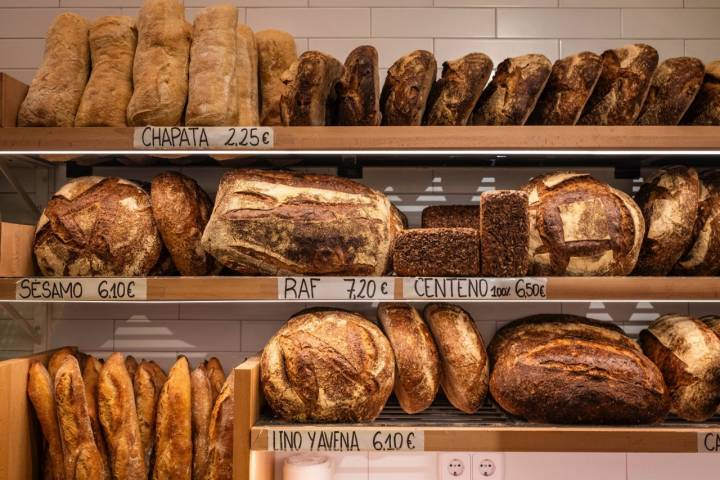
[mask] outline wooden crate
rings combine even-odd
[[[35,227],[28,225],[24,225],[5,222],[0,222],[0,277],[27,277],[35,274],[32,255],[32,247]]]
[[[0,72],[0,127],[4,128],[9,127],[15,127],[16,123],[18,110],[28,91],[28,86],[22,82],[5,73]]]

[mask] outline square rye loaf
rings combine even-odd
[[[422,228],[403,231],[396,240],[393,255],[393,262],[395,273],[400,276],[478,276],[480,272],[480,243],[478,230],[469,228]]]
[[[529,206],[528,197],[525,192],[509,190],[497,190],[482,193],[480,199],[480,242],[482,275],[492,277],[517,277],[526,275],[529,267],[529,216],[528,212]]]
[[[479,229],[479,206],[477,205],[435,205],[426,207],[422,210],[421,221],[422,228],[468,228]]]

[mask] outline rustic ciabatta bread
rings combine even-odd
[[[470,228],[479,229],[479,209],[477,205],[434,205],[423,208],[421,215],[421,224],[422,228]]]
[[[423,228],[405,230],[396,239],[393,248],[393,269],[398,276],[477,276],[480,272],[480,240],[478,230],[473,228]]]
[[[138,480],[147,478],[147,475],[137,413],[132,379],[126,367],[122,353],[113,353],[106,361],[101,371],[98,383],[98,405],[99,417],[105,433],[110,456],[112,475],[114,479],[121,479]]]
[[[387,271],[395,230],[389,227],[393,209],[387,197],[373,189],[346,179],[324,175],[243,169],[228,171],[221,180],[214,209],[202,238],[202,247],[222,264],[237,271],[253,271],[268,275],[301,274],[380,275]]]
[[[152,214],[149,196],[137,184],[117,178],[81,177],[66,184],[54,194],[38,221],[33,248],[36,261],[44,276],[145,276],[160,258],[161,242]]]
[[[480,262],[482,275],[492,277],[518,277],[526,275],[529,267],[529,211],[528,195],[524,192],[511,190],[497,190],[483,192],[480,197]]]
[[[641,351],[637,344],[629,338],[615,325],[568,315],[543,314],[512,322],[498,331],[488,349],[492,365],[490,388],[492,396],[504,410],[533,422],[576,424],[637,424],[658,422],[664,418],[669,408],[669,396],[660,371]]]
[[[255,39],[257,44],[260,93],[260,121],[263,126],[276,126],[281,125],[281,112],[280,101],[284,86],[280,76],[297,60],[296,44],[293,37],[288,33],[277,30],[265,30],[255,34]]]
[[[42,62],[19,109],[17,121],[17,127],[73,127],[78,107],[86,85],[90,69],[90,56],[88,40],[89,21],[77,14],[66,12],[57,16],[51,25],[46,36],[45,49]]]
[[[212,203],[208,195],[195,180],[176,172],[165,172],[156,176],[152,180],[151,195],[152,211],[158,230],[175,266],[183,276],[200,276],[219,273],[217,262],[203,250],[200,243],[204,229],[208,222],[212,209]]]
[[[437,74],[437,63],[432,53],[424,50],[417,50],[397,60],[388,71],[386,79],[381,92],[380,104],[382,111],[382,125],[405,126],[420,125],[422,121],[426,107],[428,98]]]
[[[65,470],[62,443],[59,428],[54,393],[54,388],[52,379],[46,368],[40,363],[35,363],[30,366],[28,375],[27,394],[32,404],[43,434],[44,439],[47,443],[46,460],[51,480],[65,480]]]
[[[103,365],[101,361],[89,354],[82,370],[82,374],[85,390],[86,400],[94,439],[103,462],[105,474],[103,478],[110,479],[111,475],[109,456],[106,443],[99,418],[98,407],[98,386],[99,378]]]
[[[693,421],[704,421],[714,415],[720,404],[720,339],[713,330],[701,321],[684,315],[664,315],[656,320],[646,329],[640,332],[640,343],[645,354],[658,366],[664,377],[671,395],[671,412],[686,420]]]
[[[688,125],[720,125],[720,61],[716,61],[706,66],[705,70],[705,74],[701,88],[692,104],[683,118],[682,123]]]
[[[259,88],[258,79],[258,51],[254,33],[247,25],[238,25],[236,33],[236,58],[235,71],[236,93],[238,105],[237,110],[238,116],[236,124],[243,126],[255,126],[260,124]]]
[[[160,392],[167,378],[164,372],[154,361],[141,361],[133,378],[133,388],[141,442],[145,467],[148,477],[152,471],[154,460],[154,441],[157,404]]]
[[[645,236],[635,271],[637,275],[651,275],[662,276],[668,274],[687,249],[692,238],[693,230],[697,217],[700,191],[700,182],[697,172],[692,168],[681,166],[662,168],[641,186],[635,198],[643,213],[646,229]]]
[[[661,64],[655,73],[646,99],[636,124],[641,125],[677,125],[681,120],[697,95],[703,83],[704,71],[704,65],[699,59],[690,57],[669,58]]]
[[[473,320],[468,313],[459,306],[441,303],[435,303],[426,305],[423,314],[431,330],[438,349],[441,363],[441,385],[446,396],[454,407],[466,413],[475,413],[482,405],[488,390],[489,370],[489,362],[482,338]]]
[[[262,385],[265,397],[275,413],[287,421],[308,422],[360,422],[371,421],[379,415],[393,388],[395,377],[395,363],[391,345],[377,326],[360,315],[352,312],[318,308],[304,311],[289,319],[269,341],[262,352],[261,363]]]
[[[280,102],[282,124],[286,126],[318,126],[331,125],[332,121],[335,97],[336,93],[335,88],[343,72],[343,66],[338,60],[327,54],[316,51],[306,51],[281,76],[284,87]]]
[[[416,309],[407,304],[381,304],[378,308],[377,315],[384,331],[393,349],[396,367],[394,392],[403,410],[409,414],[418,413],[428,408],[435,399],[440,383],[440,362],[437,348],[429,329]]]
[[[194,369],[191,375],[192,428],[193,448],[193,479],[205,479],[208,463],[208,452],[209,440],[208,436],[211,412],[213,407],[213,400],[212,389],[204,365],[201,365]]]
[[[204,362],[204,366],[210,383],[212,396],[213,403],[218,396],[226,380],[226,376],[220,360],[216,357],[211,357]]]
[[[234,375],[232,371],[223,386],[211,412],[209,431],[209,447],[207,473],[205,480],[233,480],[233,449],[234,427]]]
[[[553,65],[544,55],[536,54],[529,54],[523,56],[508,58],[498,65],[495,75],[480,97],[474,111],[472,121],[472,125],[524,125],[535,107],[536,103],[548,80]]]
[[[127,107],[133,92],[133,63],[137,42],[137,32],[134,19],[127,16],[107,16],[97,19],[89,28],[89,43],[92,62],[92,70],[80,102],[75,121],[75,127],[97,126],[121,127],[127,125]]]
[[[529,196],[530,239],[529,243],[530,265],[529,274],[538,276],[627,275],[634,269],[640,250],[645,230],[644,221],[640,209],[628,195],[595,179],[588,174],[572,172],[555,172],[533,178],[522,188]]]
[[[380,99],[380,85],[378,61],[378,51],[372,46],[365,45],[355,48],[348,56],[344,64],[344,71],[336,87],[337,95],[336,124],[343,126],[379,126],[381,122]]]
[[[238,114],[237,85],[235,76],[237,57],[237,37],[238,11],[234,5],[225,4],[208,6],[202,9],[195,19],[193,25],[190,55],[188,100],[185,115],[185,125],[198,126],[227,126],[235,124]]]
[[[618,49],[605,51],[602,55],[603,65],[601,76],[577,124],[582,125],[632,125],[637,119],[645,100],[650,87],[652,78],[658,64],[658,53],[653,47],[643,44],[634,44]]]
[[[575,125],[578,120],[600,77],[603,63],[600,56],[592,52],[582,52],[556,61],[553,65],[549,79],[527,123],[531,125]]]
[[[152,480],[190,480],[192,473],[192,455],[191,400],[191,386],[189,366],[187,358],[180,356],[168,373],[168,378],[161,391],[157,407],[155,453],[155,461]]]
[[[442,78],[434,84],[427,102],[424,124],[430,125],[461,126],[466,125],[492,72],[493,62],[488,56],[482,53],[471,53],[461,58],[443,63]]]
[[[151,125],[158,126],[172,126],[180,124],[185,108],[188,91],[188,68],[192,30],[190,25],[185,21],[183,4],[178,0],[144,0],[138,19],[138,44],[134,59],[133,72],[134,91],[128,106],[128,124],[135,126]]]

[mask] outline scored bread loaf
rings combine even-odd
[[[421,125],[429,95],[437,74],[437,63],[432,53],[424,50],[416,50],[396,61],[389,69],[381,93],[380,104],[382,111],[382,125],[397,126],[404,126]]]
[[[65,471],[63,449],[58,423],[58,418],[55,400],[53,380],[45,367],[40,363],[34,363],[29,367],[27,386],[27,393],[33,407],[47,445],[46,456],[46,467],[52,480],[65,480]]]
[[[435,399],[440,383],[440,362],[437,348],[429,329],[416,309],[407,304],[382,304],[378,307],[377,316],[392,347],[394,354],[396,367],[394,391],[402,409],[409,414],[418,413],[428,408]]]
[[[693,228],[697,219],[700,190],[700,181],[697,173],[694,169],[683,166],[675,166],[661,169],[644,183],[636,195],[635,199],[643,213],[646,228],[645,236],[634,273],[640,275],[650,275],[663,276],[669,273],[687,249],[692,238]]]
[[[398,276],[477,276],[480,272],[480,242],[478,230],[473,228],[424,228],[404,230],[396,239],[393,249],[393,269]]]
[[[482,275],[492,277],[519,277],[527,274],[529,258],[528,254],[529,242],[529,206],[527,193],[521,191],[507,190],[484,191],[480,197],[480,232],[480,263]]]
[[[53,21],[46,35],[45,46],[42,62],[19,109],[17,121],[17,127],[70,127],[74,125],[76,115],[86,84],[90,69],[90,54],[88,40],[89,21],[77,14],[66,12],[57,16]]]
[[[210,383],[213,402],[215,401],[226,381],[226,377],[220,360],[216,357],[211,357],[204,362],[205,369]]]
[[[92,355],[88,355],[84,366],[82,369],[82,374],[85,390],[86,400],[94,439],[103,462],[105,475],[104,478],[111,479],[111,470],[109,456],[106,443],[100,422],[98,407],[98,385],[103,363]]]
[[[544,55],[536,54],[530,54],[522,56],[509,58],[498,65],[495,75],[481,95],[474,110],[472,121],[472,125],[524,125],[535,107],[537,101],[547,82],[551,72],[552,64]]]
[[[254,33],[247,25],[238,25],[236,35],[236,59],[235,70],[236,94],[238,105],[237,111],[238,115],[236,124],[242,126],[253,126],[260,125],[259,87],[258,80],[258,51]]]
[[[697,95],[703,83],[704,71],[704,65],[699,59],[688,57],[680,57],[667,59],[660,65],[655,73],[646,99],[636,124],[641,125],[677,125],[681,120]]]
[[[60,367],[64,362],[67,357],[73,357],[77,358],[79,354],[76,348],[72,347],[62,347],[54,352],[50,357],[47,368],[51,378],[53,382]]]
[[[423,208],[421,216],[421,224],[422,228],[470,228],[479,229],[479,209],[477,205],[433,205]]]
[[[441,365],[441,385],[446,396],[454,407],[466,413],[475,413],[482,406],[488,390],[489,372],[489,362],[482,338],[471,316],[459,306],[441,303],[433,303],[426,306],[423,313],[425,319],[430,328],[438,349]]]
[[[607,50],[602,54],[603,62],[602,72],[595,88],[578,122],[581,125],[632,125],[637,119],[645,100],[650,87],[652,78],[658,64],[658,53],[653,47],[643,44],[634,44],[619,49]]]
[[[257,46],[260,95],[260,123],[264,126],[277,126],[282,125],[280,100],[284,87],[281,76],[297,59],[297,54],[295,40],[290,34],[277,30],[266,30],[255,33],[255,38]]]
[[[488,56],[482,53],[471,53],[459,59],[443,62],[442,77],[433,86],[427,102],[424,124],[431,125],[462,126],[466,125],[492,72],[493,62]]]
[[[133,64],[133,77],[134,91],[127,110],[128,125],[137,126],[149,125],[158,126],[174,126],[180,124],[184,113],[188,91],[188,74],[190,47],[192,31],[184,16],[184,8],[180,0],[144,0],[138,16],[138,43]]]
[[[133,378],[133,387],[140,437],[147,476],[152,472],[154,460],[154,441],[157,404],[161,390],[167,378],[164,372],[154,361],[141,361]]]
[[[337,93],[336,124],[343,126],[379,126],[381,122],[380,99],[380,85],[378,61],[378,53],[374,46],[365,45],[357,47],[350,53],[345,61],[343,74],[336,86]]]
[[[592,52],[582,52],[556,61],[553,65],[547,84],[540,96],[535,107],[527,123],[531,125],[572,125],[576,124],[601,75],[603,62],[600,56]]]
[[[263,350],[261,360],[261,376],[264,395],[274,412],[286,421],[307,422],[362,422],[374,420],[380,413],[393,389],[395,377],[395,362],[391,345],[377,326],[359,314],[338,310],[318,308],[303,311],[289,319],[268,342]]]
[[[191,374],[192,429],[193,459],[193,479],[205,479],[208,465],[208,448],[209,440],[208,436],[211,412],[213,407],[213,397],[212,390],[205,367],[203,364],[194,369]]]
[[[694,101],[682,119],[682,123],[688,125],[720,125],[720,61],[716,61],[706,66],[703,83]]]
[[[208,435],[209,439],[209,447],[207,473],[205,480],[233,480],[233,450],[234,428],[234,375],[232,371],[223,385],[211,412]]]
[[[134,57],[137,44],[137,31],[134,19],[127,16],[104,16],[92,23],[89,30],[89,45],[92,62],[92,70],[80,102],[75,121],[76,127],[97,126],[118,127],[127,126],[127,107],[133,92],[132,74]]]

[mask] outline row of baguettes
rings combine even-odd
[[[45,479],[66,480],[84,478],[98,480],[121,479],[132,480],[170,478],[175,479],[232,480],[232,451],[234,410],[233,376],[227,378],[218,359],[213,357],[191,370],[187,358],[180,356],[167,375],[155,362],[143,360],[139,363],[131,356],[114,353],[105,361],[67,347],[55,351],[46,365],[39,363],[31,365],[28,376],[27,393],[38,419],[47,447],[39,452]]]
[[[543,55],[531,54],[503,60],[489,84],[494,62],[486,54],[474,53],[444,63],[441,79],[437,80],[437,63],[432,53],[418,49],[394,62],[381,89],[377,52],[372,46],[360,46],[350,53],[344,65],[330,55],[311,50],[298,56],[292,36],[274,29],[256,33],[237,21],[237,9],[231,5],[217,5],[202,9],[191,27],[186,21],[180,0],[144,0],[137,22],[126,16],[102,17],[91,24],[78,14],[64,13],[56,18],[47,35],[44,59],[18,114],[18,126],[172,126],[181,124],[199,126],[245,125],[288,126],[354,125],[581,125],[720,125],[720,61],[704,66],[700,60],[688,57],[670,58],[658,66],[658,53],[650,45],[636,44],[598,54],[583,52],[552,63]]]
[[[261,378],[265,397],[275,414],[290,422],[367,422],[377,418],[393,390],[402,409],[409,414],[421,412],[432,404],[440,388],[453,406],[468,414],[476,413],[484,403],[488,391],[503,410],[533,422],[581,424],[636,424],[660,422],[671,412],[689,421],[703,421],[713,416],[720,405],[720,317],[709,317],[701,320],[681,315],[664,315],[641,332],[639,345],[614,324],[568,315],[537,315],[510,323],[497,331],[487,350],[472,317],[458,305],[435,303],[426,305],[422,315],[409,304],[380,304],[377,314],[380,327],[357,313],[325,308],[308,309],[291,317],[267,343],[261,356]]]

